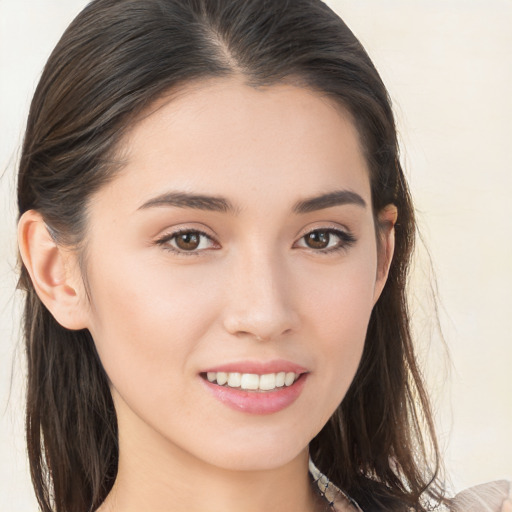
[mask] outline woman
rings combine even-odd
[[[456,507],[438,485],[439,458],[430,411],[412,348],[405,298],[406,275],[414,238],[414,219],[409,193],[399,164],[393,116],[386,91],[367,54],[343,22],[322,3],[314,1],[240,1],[100,0],[91,3],[65,33],[46,66],[31,107],[19,173],[19,241],[23,263],[20,284],[26,290],[25,331],[29,364],[27,435],[34,487],[42,510],[303,510],[425,510],[436,503]],[[496,492],[494,510],[500,510],[505,494]]]

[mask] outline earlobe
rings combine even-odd
[[[389,204],[382,209],[378,214],[377,220],[378,224],[377,229],[379,238],[378,245],[378,258],[376,282],[374,296],[374,304],[376,303],[382,291],[387,280],[389,271],[393,257],[395,245],[394,227],[398,217],[398,212],[397,207],[393,204]]]
[[[21,257],[30,277],[36,292],[40,299],[57,321],[64,327],[75,330],[86,328],[85,303],[81,284],[79,279],[72,275],[73,253],[59,246],[52,237],[45,222],[40,214],[32,209],[22,214],[18,226],[18,241]]]

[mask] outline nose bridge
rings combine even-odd
[[[269,248],[259,247],[239,255],[232,268],[230,284],[228,288],[228,301],[224,322],[226,328],[230,333],[240,335],[250,335],[261,340],[269,340],[291,332],[297,328],[298,316],[293,306],[290,283],[288,281],[288,272],[282,258]]]

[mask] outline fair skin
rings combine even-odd
[[[383,230],[376,232],[367,165],[351,117],[336,104],[306,89],[283,84],[254,90],[237,79],[218,79],[188,87],[173,99],[164,99],[132,129],[123,144],[124,167],[115,178],[90,199],[85,263],[89,298],[77,263],[76,253],[53,243],[38,212],[26,212],[20,222],[20,251],[40,297],[61,325],[73,329],[89,328],[108,376],[118,417],[120,453],[118,478],[101,511],[224,512],[312,511],[324,509],[308,483],[308,444],[326,423],[346,393],[360,362],[369,315],[384,286],[393,250],[393,227],[397,213],[392,205],[377,214]],[[290,391],[258,390],[237,393],[235,406],[218,398],[220,385],[205,378],[229,363],[231,373],[273,374],[296,372]],[[281,391],[285,402],[267,408]],[[262,399],[254,406],[255,393]]]

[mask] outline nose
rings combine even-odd
[[[227,298],[223,321],[224,327],[229,333],[238,337],[252,338],[258,341],[264,341],[277,340],[298,330],[299,326],[299,316],[296,308],[293,287],[289,274],[277,256],[270,254],[253,254],[249,257],[241,257],[239,262],[231,267],[229,283],[225,290]]]

